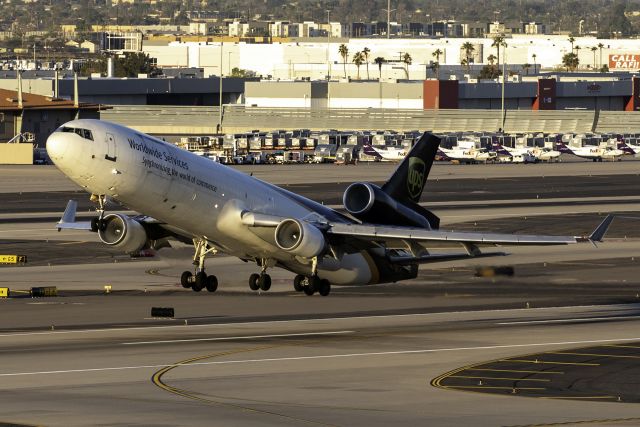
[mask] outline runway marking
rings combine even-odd
[[[356,333],[353,331],[329,331],[327,332],[314,332],[304,333],[282,334],[263,335],[243,336],[226,337],[206,338],[186,339],[170,340],[154,341],[132,342],[119,343],[122,345],[142,345],[153,344],[176,343],[191,342],[214,341],[244,340],[268,338],[302,337],[307,336],[312,336],[335,335]]]
[[[424,317],[435,317],[445,315],[463,314],[467,315],[497,313],[517,313],[524,312],[531,313],[537,311],[578,309],[592,308],[593,309],[613,309],[618,310],[631,308],[635,309],[639,306],[636,304],[626,304],[624,305],[594,305],[572,306],[544,307],[513,309],[480,310],[468,311],[458,311],[431,313],[423,313],[388,315],[356,316],[344,317],[335,317],[304,319],[278,320],[260,322],[264,325],[272,324],[305,323],[323,321],[334,321],[357,320],[399,318]],[[217,323],[193,325],[186,326],[182,325],[147,326],[108,328],[59,331],[47,331],[0,334],[0,338],[5,337],[66,334],[103,332],[112,332],[157,329],[177,329],[211,327],[227,327],[249,325],[255,325],[255,322],[234,322],[230,323]],[[622,341],[620,340],[610,340],[613,341]],[[507,322],[503,324],[511,324]]]
[[[621,358],[640,359],[640,356],[624,355],[609,355],[601,354],[583,353],[561,352],[550,352],[546,354],[550,354],[571,355],[581,356],[600,357]]]
[[[495,389],[516,390],[514,391],[523,390],[546,390],[546,388],[528,387],[503,387],[477,386],[441,386],[445,388],[464,389]]]
[[[504,362],[529,363],[532,364],[545,364],[564,365],[587,366],[600,366],[600,364],[591,363],[573,362],[564,362],[542,361],[538,360],[516,359],[502,359],[499,361]]]
[[[556,371],[540,371],[518,370],[498,369],[478,368],[470,368],[465,370],[477,371],[481,371],[502,372],[522,373],[541,374],[564,374],[564,372]]]
[[[542,399],[567,399],[571,400],[578,399],[587,399],[585,400],[592,399],[617,399],[617,397],[615,396],[549,396],[545,397],[539,397]]]
[[[520,378],[513,378],[495,377],[473,376],[452,375],[447,378],[455,378],[478,379],[497,380],[520,381],[530,381],[545,382],[549,382],[552,380],[548,379],[542,379]],[[457,387],[459,386],[454,386]]]
[[[618,316],[616,317],[598,317],[582,318],[560,319],[539,320],[525,321],[519,321],[501,322],[495,323],[498,325],[516,325],[539,324],[566,323],[582,322],[611,321],[615,321],[631,319],[639,319],[640,316]]]
[[[412,355],[447,352],[502,349],[547,346],[590,344],[617,341],[639,341],[639,337],[631,338],[558,342],[519,344],[466,347],[443,348],[378,352],[354,353],[321,355],[273,358],[232,360],[191,363],[187,366],[240,364],[253,363],[280,362],[361,357],[368,357],[398,355]],[[43,371],[0,373],[0,377],[57,374],[82,373],[91,372],[126,370],[156,368],[164,368],[169,366],[163,363],[162,365],[143,365],[76,369]],[[536,360],[501,359],[498,361],[509,362],[528,363],[535,364]],[[537,361],[538,364],[556,364],[573,365],[571,363]],[[583,363],[580,365],[591,366],[601,366],[598,364],[589,364]],[[183,366],[183,365],[168,365],[170,366]]]

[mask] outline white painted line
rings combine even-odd
[[[261,321],[260,324],[265,325],[295,323],[303,323],[323,321],[337,321],[398,318],[425,317],[432,317],[455,314],[464,314],[507,313],[511,312],[516,313],[525,312],[530,313],[538,311],[557,310],[586,309],[614,309],[612,310],[638,309],[640,304],[629,304],[591,305],[564,306],[511,309],[474,310],[470,311],[454,311],[427,313],[384,315],[356,316],[301,319],[266,321]],[[6,337],[70,334],[95,333],[148,330],[178,329],[212,327],[228,327],[248,325],[256,325],[255,321],[248,322],[216,323],[192,325],[177,325],[155,326],[129,327],[56,331],[24,332],[0,334],[0,338]]]
[[[312,336],[335,335],[356,333],[353,331],[329,331],[327,332],[314,332],[304,333],[282,334],[265,335],[243,336],[227,337],[205,338],[189,339],[169,340],[155,341],[129,342],[121,343],[121,345],[140,345],[153,344],[176,343],[192,342],[211,341],[247,340],[255,339],[272,338],[297,337]]]
[[[582,318],[560,319],[539,320],[525,321],[520,321],[502,322],[496,324],[498,325],[516,325],[539,324],[568,323],[583,322],[610,321],[616,321],[632,319],[636,319],[640,318],[640,316],[618,316],[614,317],[598,317]]]
[[[233,360],[221,361],[199,362],[179,364],[168,364],[145,365],[78,369],[6,373],[0,373],[0,377],[12,377],[38,375],[63,374],[144,369],[154,369],[172,367],[185,367],[196,366],[219,365],[273,362],[279,362],[358,357],[367,357],[397,355],[408,355],[449,352],[518,348],[536,347],[545,346],[558,346],[592,344],[619,342],[640,341],[640,337],[625,338],[594,340],[535,343],[483,346],[412,350],[407,350],[380,352],[356,353],[275,358]]]

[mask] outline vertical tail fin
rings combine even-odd
[[[382,187],[383,191],[393,198],[401,202],[409,202],[418,203],[422,193],[436,154],[438,151],[441,139],[433,134],[425,132],[396,169],[392,176]]]

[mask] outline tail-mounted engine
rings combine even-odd
[[[437,222],[434,224],[429,216],[438,219],[430,212],[418,205],[411,203],[411,208],[402,203],[398,202],[386,193],[379,187],[370,183],[354,183],[347,188],[343,196],[343,203],[346,210],[355,217],[363,221],[377,224],[411,226],[430,229],[433,228],[438,228]]]
[[[275,234],[275,241],[278,247],[294,255],[306,258],[312,258],[321,254],[326,249],[326,241],[323,232],[312,224],[294,219],[285,219],[276,227]]]
[[[127,253],[135,253],[141,250],[147,243],[149,239],[143,225],[134,219],[122,214],[109,214],[104,217],[97,226],[98,235],[101,241],[106,244],[120,249]]]

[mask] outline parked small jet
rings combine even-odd
[[[558,151],[562,153],[573,154],[579,157],[592,160],[595,162],[600,162],[604,160],[609,160],[613,161],[618,159],[626,153],[622,150],[617,148],[595,146],[569,147],[563,143],[558,143]]]
[[[403,147],[396,147],[388,146],[383,148],[381,147],[376,147],[369,145],[363,145],[363,152],[368,155],[375,157],[383,161],[391,161],[396,162],[400,161],[404,159],[407,153],[407,149]]]
[[[489,161],[496,161],[499,155],[494,151],[488,151],[483,149],[469,148],[460,148],[456,147],[451,149],[439,148],[439,154],[441,158],[448,160],[455,160],[461,163],[465,163],[469,164],[474,163],[485,163]]]
[[[608,217],[589,237],[522,235],[440,231],[438,217],[418,204],[441,139],[425,132],[385,184],[380,186],[365,182],[352,183],[345,191],[343,199],[347,215],[221,164],[213,162],[143,133],[109,122],[85,119],[71,121],[58,128],[47,140],[48,154],[62,172],[87,191],[98,204],[97,215],[91,221],[75,222],[77,202],[70,201],[57,227],[63,229],[92,230],[106,244],[131,254],[147,248],[158,249],[167,246],[170,239],[194,244],[194,269],[181,274],[181,283],[186,289],[215,291],[218,286],[217,277],[205,273],[205,257],[221,251],[248,262],[256,262],[258,272],[251,275],[247,283],[252,290],[268,290],[272,283],[266,269],[278,266],[295,273],[294,288],[307,294],[328,295],[332,285],[362,285],[398,281],[416,278],[419,263],[483,256],[480,246],[513,245],[560,245],[601,240],[612,218]],[[105,211],[107,197],[143,215],[132,216]],[[431,247],[459,247],[458,253],[430,253]]]

